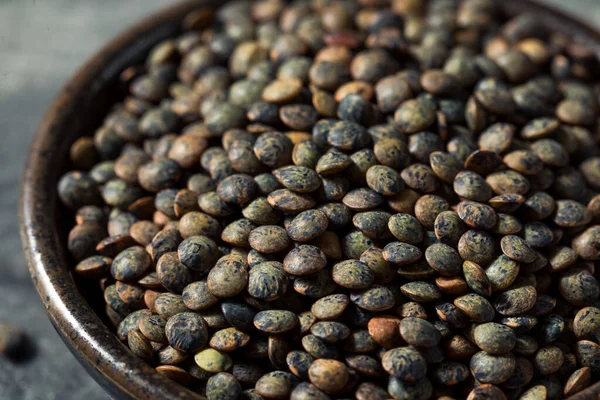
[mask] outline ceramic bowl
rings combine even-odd
[[[176,399],[183,400],[203,398],[166,378],[131,353],[102,321],[85,297],[70,273],[66,248],[67,226],[72,217],[59,203],[56,192],[57,181],[66,169],[70,144],[80,136],[92,134],[118,96],[117,83],[119,73],[127,66],[141,61],[153,45],[178,33],[184,16],[194,8],[215,6],[224,2],[217,0],[197,0],[180,3],[154,14],[115,38],[83,65],[68,82],[50,106],[42,120],[29,152],[22,181],[20,205],[20,233],[31,276],[51,321],[69,349],[100,385],[116,399]],[[525,0],[502,0],[499,4],[509,16],[531,10],[546,24],[571,36],[578,36],[600,55],[600,34],[585,24],[561,13]],[[600,382],[572,398],[579,400],[597,400],[600,396]]]

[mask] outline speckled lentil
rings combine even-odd
[[[600,161],[598,145],[598,58],[583,43],[540,24],[533,13],[507,17],[492,0],[357,0],[331,1],[233,0],[212,11],[202,8],[184,17],[181,36],[157,43],[143,65],[128,67],[121,75],[123,95],[94,134],[74,140],[69,152],[70,169],[58,180],[57,195],[75,218],[66,240],[75,274],[102,289],[107,317],[120,340],[160,373],[212,399],[417,399],[556,399],[577,394],[600,378],[597,360],[600,354],[598,261],[600,257]]]

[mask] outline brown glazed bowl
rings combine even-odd
[[[43,118],[29,152],[22,180],[20,207],[20,235],[32,278],[50,319],[57,331],[74,355],[88,371],[115,399],[178,399],[182,400],[203,398],[166,378],[131,353],[108,328],[94,311],[92,298],[88,303],[70,272],[66,248],[67,224],[72,216],[59,204],[55,188],[58,180],[67,167],[69,148],[76,138],[93,133],[110,107],[117,99],[117,81],[119,74],[126,66],[143,60],[145,55],[154,44],[178,33],[184,15],[197,7],[208,7],[223,4],[225,0],[188,0],[156,13],[115,38],[80,68],[58,95]],[[531,10],[546,24],[573,37],[577,36],[600,55],[600,33],[583,23],[561,13],[527,0],[504,0],[498,2],[508,16]],[[570,398],[574,400],[600,400],[600,382]]]

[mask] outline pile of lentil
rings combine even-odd
[[[558,399],[572,395],[600,380],[600,151],[598,57],[578,41],[549,29],[528,13],[507,19],[492,0],[296,0],[231,1],[217,10],[199,9],[184,18],[181,36],[155,45],[144,65],[131,66],[120,74],[126,93],[91,137],[80,137],[71,147],[72,170],[59,179],[58,194],[65,205],[74,210],[76,223],[67,237],[76,275],[98,281],[104,293],[107,317],[130,350],[165,375],[211,399],[464,399]]]

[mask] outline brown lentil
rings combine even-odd
[[[600,110],[596,88],[598,61],[585,45],[542,24],[531,14],[508,16],[492,1],[361,0],[296,2],[235,0],[214,9],[203,7],[184,17],[181,36],[161,41],[149,52],[145,65],[129,66],[120,74],[124,94],[92,136],[75,139],[69,151],[70,170],[58,180],[57,195],[75,219],[66,241],[76,275],[100,283],[107,315],[119,338],[160,373],[210,399],[417,399],[555,399],[577,394],[597,380],[600,332],[598,328],[600,288],[596,263],[600,258],[600,162],[595,126]]]

